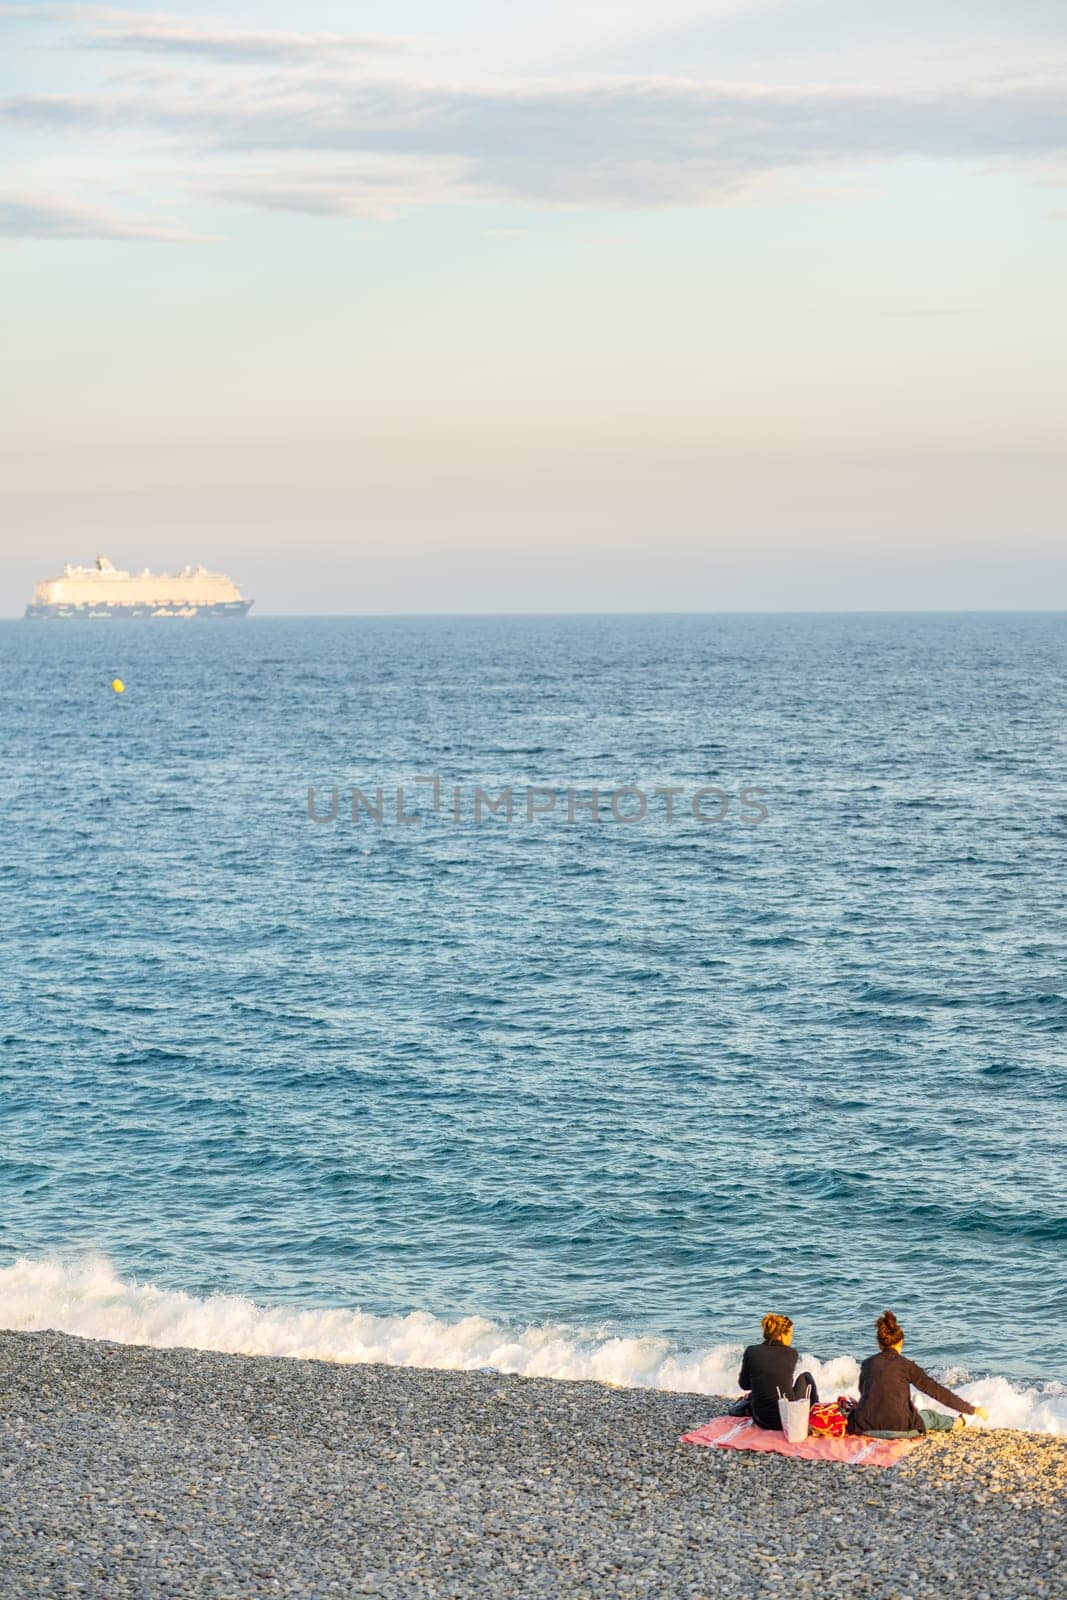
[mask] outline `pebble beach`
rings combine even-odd
[[[869,1469],[680,1445],[678,1435],[726,1408],[726,1401],[590,1383],[120,1345],[49,1333],[0,1333],[0,1596],[184,1597],[333,1596],[433,1597],[584,1596],[610,1600],[641,1595],[703,1597],[826,1595],[912,1600],[930,1596],[988,1600],[1062,1594],[1067,1440],[985,1428],[929,1439],[893,1470]]]

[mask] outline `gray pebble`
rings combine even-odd
[[[58,1335],[0,1334],[0,1598],[10,1600],[36,1595],[231,1600],[376,1595],[382,1600],[579,1600],[682,1600],[748,1600],[752,1595],[880,1600],[1012,1600],[1049,1591],[1048,1574],[1063,1569],[1061,1498],[1067,1483],[1067,1441],[988,1430],[929,1439],[891,1472],[683,1446],[678,1435],[726,1408],[709,1397],[500,1376],[122,1347]]]

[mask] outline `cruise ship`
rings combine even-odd
[[[37,584],[24,616],[31,619],[169,618],[244,617],[254,602],[243,598],[239,589],[229,577],[197,567],[187,567],[175,575],[155,574],[146,569],[139,575],[116,569],[106,556],[97,556],[93,567],[66,566],[60,577],[46,579]]]

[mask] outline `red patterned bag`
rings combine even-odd
[[[837,1402],[812,1405],[809,1415],[809,1433],[817,1437],[834,1438],[845,1437],[846,1431],[847,1419]]]

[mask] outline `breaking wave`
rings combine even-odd
[[[243,1297],[220,1295],[204,1298],[120,1278],[106,1258],[93,1257],[73,1263],[21,1259],[0,1271],[0,1327],[15,1331],[55,1330],[82,1337],[157,1347],[185,1347],[229,1353],[458,1370],[492,1369],[503,1373],[735,1397],[740,1345],[726,1344],[683,1351],[661,1338],[625,1338],[559,1324],[513,1328],[477,1316],[449,1322],[423,1311],[401,1316],[372,1315],[356,1309],[261,1306]],[[1054,1382],[1027,1388],[996,1376],[973,1378],[953,1371],[944,1376],[960,1394],[988,1409],[990,1426],[1067,1436],[1067,1386]],[[802,1358],[826,1396],[856,1391],[859,1363],[847,1354],[822,1363],[806,1353]]]

